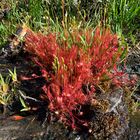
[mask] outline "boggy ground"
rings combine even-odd
[[[21,106],[20,106],[18,101],[15,101],[10,107],[10,111],[8,108],[8,113],[3,115],[1,112],[0,117],[0,139],[6,140],[10,139],[17,140],[32,140],[30,139],[37,140],[39,139],[44,140],[84,140],[101,140],[105,139],[114,140],[122,140],[120,139],[127,140],[139,140],[140,134],[140,126],[139,122],[140,114],[138,110],[133,116],[131,116],[129,121],[128,112],[128,108],[125,103],[124,93],[122,89],[112,89],[107,95],[99,91],[99,93],[96,97],[98,102],[91,110],[88,106],[84,106],[83,110],[91,111],[84,116],[91,121],[92,129],[88,130],[84,128],[77,132],[67,129],[54,117],[49,121],[48,117],[50,112],[47,109],[47,103],[42,102],[38,103],[30,102],[32,106],[38,109],[34,111],[29,113],[21,113],[20,110]],[[24,59],[26,54],[20,54],[9,57],[5,57],[1,54],[0,61],[0,73],[6,76],[8,72],[8,69],[12,69],[16,66],[18,75],[29,75],[35,72],[33,71],[39,72],[37,67],[32,68],[30,63]],[[23,81],[20,84],[20,89],[30,96],[35,97],[34,94],[38,99],[38,95],[40,91],[36,92],[37,90],[34,88],[37,84],[39,88],[43,83],[43,79],[36,78],[35,80]],[[13,120],[12,115],[16,113],[23,116],[23,120],[16,120],[18,121]]]
[[[11,120],[10,118],[8,119],[0,119],[0,140],[78,140],[76,139],[83,140],[94,140],[93,136],[88,136],[85,134],[81,135],[73,132],[70,132],[67,130],[60,124],[58,122],[46,124],[46,127],[44,128],[39,121],[38,122],[35,116],[28,116],[22,120],[18,121]],[[130,120],[129,127],[126,132],[119,137],[118,140],[139,140],[140,134],[140,122],[139,124],[140,113],[138,112],[135,114],[134,114]],[[112,139],[114,140],[116,138]],[[109,137],[108,139],[110,139]]]

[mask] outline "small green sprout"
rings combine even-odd
[[[32,108],[28,107],[28,106],[26,102],[25,101],[27,96],[25,96],[23,92],[19,90],[20,97],[19,97],[21,105],[22,105],[23,109],[19,110],[22,112],[24,111],[28,111]]]
[[[0,104],[3,105],[4,110],[3,113],[4,114],[6,113],[7,107],[10,103],[15,92],[16,88],[17,79],[16,68],[14,68],[14,72],[13,72],[10,70],[9,69],[9,74],[5,77],[2,76],[2,74],[0,74]]]
[[[16,68],[15,67],[13,73],[10,69],[9,72],[10,77],[11,75],[12,80],[14,83],[18,81],[17,78]]]
[[[32,97],[26,95],[23,91],[19,90],[18,91],[19,95],[19,99],[23,108],[23,109],[20,110],[23,111],[30,111],[31,109],[31,108],[27,103],[26,101],[29,100],[36,102],[39,102],[40,104],[41,101]]]
[[[10,99],[10,94],[8,93],[9,91],[10,78],[9,75],[8,75],[5,80],[1,74],[0,75],[0,104],[7,105]]]
[[[20,110],[21,112],[25,111],[29,111],[30,109],[31,108],[27,106],[23,98],[21,97],[19,97],[21,104],[23,108],[23,109]]]

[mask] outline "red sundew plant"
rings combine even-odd
[[[77,116],[82,115],[82,113],[80,109],[82,105],[89,104],[94,95],[95,91],[95,86],[103,82],[103,81],[107,81],[111,80],[115,84],[122,83],[122,81],[117,77],[121,77],[124,73],[117,70],[117,64],[120,60],[120,56],[123,50],[122,48],[118,47],[118,43],[117,36],[112,34],[109,29],[103,29],[101,32],[100,28],[97,28],[94,34],[91,29],[83,31],[75,31],[70,33],[71,35],[67,34],[66,38],[72,37],[74,41],[70,48],[69,43],[66,39],[65,41],[61,40],[57,41],[56,35],[52,33],[45,35],[39,33],[35,33],[28,29],[25,41],[25,50],[30,53],[33,61],[38,65],[39,65],[42,72],[42,76],[48,81],[47,84],[42,87],[43,90],[46,95],[46,97],[49,101],[49,107],[50,111],[55,112],[58,117],[65,123],[72,126],[72,128],[76,128],[76,121],[79,121],[81,124],[86,125],[85,121],[79,119]],[[89,87],[83,90],[83,86]],[[76,114],[75,116],[75,112],[79,112]]]

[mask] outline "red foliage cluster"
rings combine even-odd
[[[46,94],[46,97],[49,101],[49,109],[57,114],[62,121],[73,127],[75,127],[75,123],[78,119],[73,112],[79,112],[82,116],[82,112],[80,110],[80,106],[85,104],[89,104],[95,91],[94,87],[100,83],[104,80],[111,80],[119,83],[119,78],[123,73],[117,71],[117,63],[123,50],[119,49],[116,35],[111,34],[111,32],[107,29],[101,32],[99,28],[97,28],[93,36],[93,30],[79,31],[75,31],[71,33],[71,35],[67,34],[66,36],[67,40],[64,41],[62,40],[58,42],[55,34],[51,33],[47,35],[44,35],[39,33],[37,34],[29,30],[25,40],[25,50],[31,54],[33,60],[36,64],[40,66],[42,72],[42,76],[47,80],[47,84],[43,86],[43,89]],[[71,36],[74,42],[70,47],[68,41],[67,41]],[[87,86],[87,88],[83,90],[83,86]],[[82,120],[81,123],[86,124]]]

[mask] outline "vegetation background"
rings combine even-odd
[[[10,35],[15,34],[17,27],[24,23],[25,23],[35,31],[39,30],[43,32],[54,31],[58,32],[58,30],[62,32],[62,28],[69,30],[73,28],[78,28],[95,27],[100,24],[102,24],[102,26],[106,26],[111,28],[113,32],[118,34],[121,39],[123,43],[129,43],[134,46],[139,39],[140,25],[140,0],[1,0],[0,3],[0,47],[5,45],[9,39]]]

